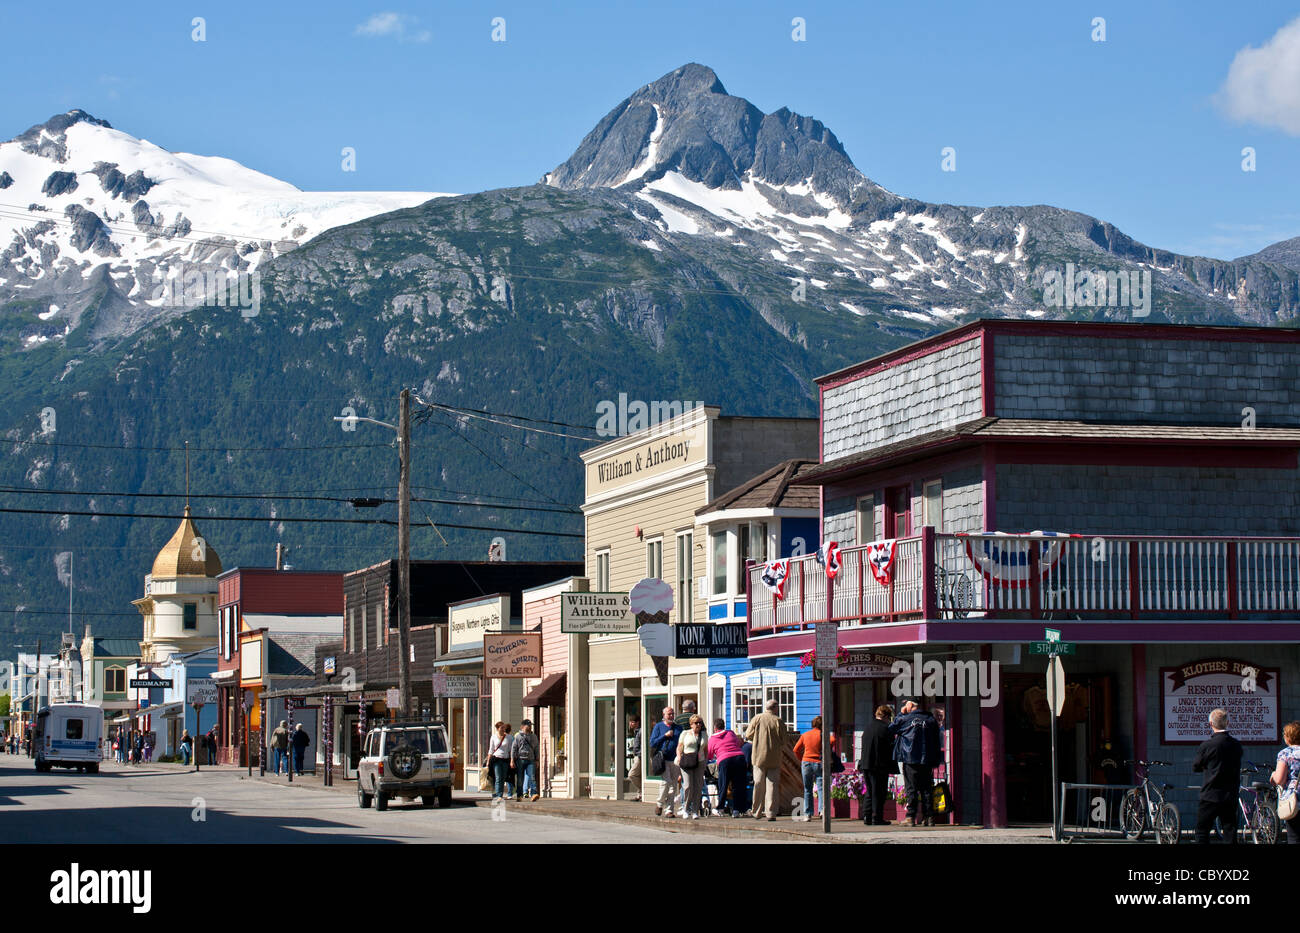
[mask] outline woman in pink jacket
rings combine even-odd
[[[709,740],[709,749],[717,763],[719,800],[720,807],[727,798],[727,787],[731,787],[730,812],[733,818],[740,817],[749,810],[747,787],[747,767],[742,741],[732,730],[726,729],[725,721],[719,718],[714,720],[714,731]],[[720,811],[715,811],[715,815],[720,815]]]

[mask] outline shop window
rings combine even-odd
[[[857,525],[857,544],[864,545],[873,542],[876,536],[875,511],[875,500],[874,495],[867,495],[858,498],[856,507]]]
[[[732,686],[732,729],[742,735],[749,722],[764,710],[769,701],[776,700],[778,704],[778,714],[789,730],[795,728],[796,688],[793,675],[788,672],[772,672],[765,676],[773,682],[761,684]]]
[[[937,480],[923,484],[923,507],[924,513],[923,524],[933,526],[938,531],[942,531],[942,482]]]
[[[183,605],[183,628],[186,630],[197,630],[197,604],[188,602]]]
[[[646,541],[646,576],[655,579],[662,579],[663,563],[662,556],[663,538]]]
[[[595,747],[595,774],[602,776],[614,776],[617,735],[617,725],[615,719],[615,697],[596,698],[594,702]]]
[[[692,567],[693,549],[693,533],[687,532],[676,535],[676,562],[677,566],[676,579],[676,605],[678,622],[690,622],[693,618],[693,571]]]
[[[725,595],[727,591],[727,536],[726,532],[711,534],[712,595]]]
[[[610,592],[610,551],[607,549],[596,553],[596,567],[595,572],[597,592]]]

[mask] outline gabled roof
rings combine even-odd
[[[799,485],[797,481],[810,471],[821,466],[816,460],[792,459],[781,462],[737,487],[722,494],[697,510],[696,515],[729,509],[819,508],[819,497],[815,488]]]

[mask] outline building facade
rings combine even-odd
[[[147,665],[161,662],[173,654],[191,653],[215,645],[217,636],[217,577],[223,572],[220,558],[192,521],[188,504],[181,522],[172,536],[159,552],[145,581],[145,596],[132,602],[142,615],[143,631],[140,647],[141,663]]]
[[[830,617],[840,623],[840,645],[858,655],[837,680],[831,722],[857,736],[875,704],[918,693],[944,720],[946,776],[961,820],[992,825],[1049,818],[1051,791],[1044,659],[1028,653],[1051,627],[1078,650],[1063,661],[1067,680],[1059,730],[1061,781],[1073,784],[1121,784],[1132,779],[1125,758],[1163,759],[1175,764],[1157,777],[1171,784],[1185,814],[1194,804],[1192,755],[1208,733],[1204,715],[1217,704],[1228,709],[1234,732],[1260,760],[1271,760],[1280,744],[1280,725],[1295,717],[1300,699],[1300,591],[1299,389],[1291,375],[1300,361],[1300,333],[1276,329],[982,320],[820,378],[822,465],[801,479],[820,488],[824,540],[840,542],[843,568],[832,582],[805,558],[792,560],[785,594],[780,600],[762,583],[760,566],[750,567],[750,655],[783,655],[812,648],[811,623]],[[916,675],[897,685],[891,675],[893,657],[910,663]]]

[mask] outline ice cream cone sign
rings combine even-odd
[[[668,685],[668,660],[674,651],[672,628],[667,623],[674,601],[672,588],[662,580],[655,578],[646,578],[637,583],[631,590],[629,595],[630,609],[638,625],[638,636],[643,647],[654,663],[661,684]]]

